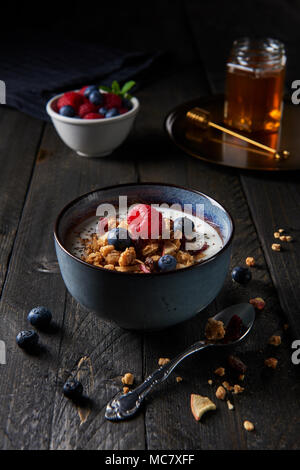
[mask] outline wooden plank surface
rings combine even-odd
[[[8,108],[0,107],[0,127],[1,131],[0,146],[0,186],[1,190],[0,205],[0,296],[8,267],[10,257],[23,206],[31,176],[32,170],[39,146],[40,139],[43,127],[43,123],[16,111]]]
[[[300,338],[299,291],[300,267],[300,245],[299,241],[300,233],[300,171],[289,175],[263,175],[243,174],[241,178],[253,219],[257,229],[261,245],[262,245],[274,284],[277,290],[281,306],[291,326],[294,338]],[[280,228],[293,237],[293,241],[289,243],[274,238],[274,232]],[[281,252],[276,252],[271,249],[272,243],[281,243]]]

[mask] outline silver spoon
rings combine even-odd
[[[233,316],[237,315],[242,320],[243,329],[239,337],[225,342],[219,341],[214,343],[203,340],[198,341],[165,365],[156,370],[141,384],[133,390],[125,394],[120,392],[107,404],[105,416],[107,420],[115,421],[124,420],[131,417],[137,412],[145,398],[154,387],[166,380],[175,367],[187,357],[194,353],[207,348],[216,347],[227,347],[236,345],[242,341],[249,333],[253,325],[255,317],[255,309],[251,304],[247,303],[236,304],[225,309],[213,317],[216,320],[221,320],[226,328]]]

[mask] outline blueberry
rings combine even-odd
[[[119,113],[117,109],[116,108],[112,108],[108,110],[105,116],[107,118],[111,118],[119,115]]]
[[[17,343],[20,348],[29,350],[32,349],[37,346],[39,338],[37,333],[35,331],[29,330],[25,330],[23,331],[22,331],[17,335],[16,340]]]
[[[108,234],[107,240],[109,245],[114,245],[115,249],[118,250],[124,250],[132,245],[132,241],[127,230],[123,228],[115,228],[111,230],[110,230]]]
[[[74,117],[76,113],[73,107],[69,105],[65,105],[67,106],[62,106],[59,111],[59,114],[65,116],[70,117]]]
[[[234,281],[244,285],[248,283],[251,280],[252,276],[251,271],[247,268],[239,266],[238,266],[234,268],[233,269],[231,274],[232,276],[232,278]]]
[[[108,111],[106,107],[102,106],[104,107],[99,108],[98,112],[101,114],[103,114],[105,116],[107,112]]]
[[[126,98],[123,98],[122,101],[122,106],[123,108],[127,108],[129,111],[132,107],[132,104],[130,100]]]
[[[47,327],[50,323],[52,319],[52,314],[46,307],[40,306],[33,308],[29,313],[27,318],[31,325],[35,326],[39,328]]]
[[[171,255],[163,255],[158,261],[158,266],[160,270],[164,272],[174,270],[176,267],[177,262],[175,258]]]
[[[85,97],[88,98],[89,98],[90,93],[93,91],[98,91],[98,87],[96,85],[93,85],[89,86],[85,89],[84,94]]]
[[[174,230],[174,232],[178,230],[185,234],[186,235],[191,235],[195,227],[194,222],[190,219],[187,217],[180,217],[176,219],[175,219],[173,228]]]
[[[83,393],[83,388],[82,383],[75,379],[70,379],[64,384],[63,388],[63,392],[66,397],[71,399],[74,400],[81,398]]]
[[[89,101],[93,104],[98,106],[102,105],[103,101],[103,97],[102,94],[97,90],[93,90],[89,95]]]

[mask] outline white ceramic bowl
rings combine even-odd
[[[50,99],[46,106],[46,110],[52,121],[57,132],[66,145],[77,152],[80,156],[93,157],[103,157],[112,153],[115,149],[121,145],[128,135],[130,131],[136,116],[139,110],[139,101],[135,98],[131,98],[132,109],[122,115],[110,118],[94,119],[88,120],[63,116],[54,111],[53,106],[56,102],[63,94],[59,94]]]

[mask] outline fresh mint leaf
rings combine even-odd
[[[112,92],[113,93],[118,95],[119,93],[120,95],[120,88],[119,84],[115,79],[112,83],[112,88],[111,86]]]
[[[107,92],[111,92],[111,89],[109,87],[100,85],[99,88],[100,89]]]
[[[121,94],[124,95],[128,94],[127,93],[136,83],[136,82],[132,80],[127,82],[123,85],[123,86],[121,90]]]

